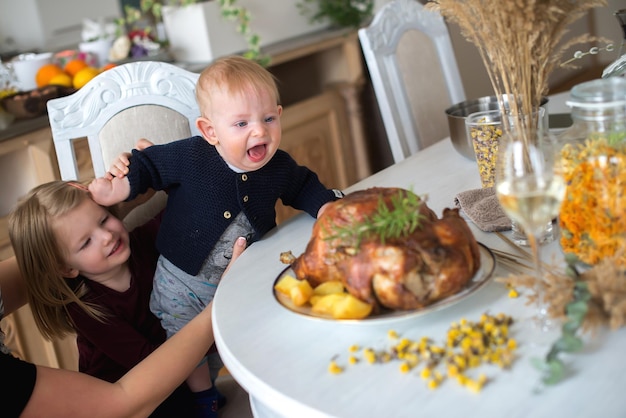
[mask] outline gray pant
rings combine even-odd
[[[169,338],[173,335],[198,314],[212,301],[223,273],[232,258],[232,250],[236,239],[241,236],[250,237],[253,232],[253,228],[244,214],[240,213],[229,226],[207,257],[199,273],[195,276],[189,274],[180,269],[164,257],[160,255],[156,269],[150,303],[150,309],[159,319]],[[215,380],[216,374],[223,365],[218,355],[215,353],[208,356],[209,365],[213,380]]]

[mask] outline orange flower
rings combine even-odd
[[[564,175],[567,186],[566,195],[559,214],[559,223],[562,230],[561,243],[564,252],[574,254],[583,262],[594,265],[604,258],[615,255],[618,250],[626,246],[626,144],[611,145],[603,138],[590,138],[583,144],[565,146],[561,155],[564,167]],[[620,265],[626,265],[626,255],[618,259]]]

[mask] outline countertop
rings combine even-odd
[[[35,118],[27,119],[17,119],[12,123],[5,129],[0,129],[0,142],[43,128],[49,127],[48,119],[48,115],[43,115]]]
[[[351,29],[327,29],[297,37],[270,45],[262,49],[263,54],[268,54],[271,58],[271,65],[278,65],[293,59],[301,57],[312,53],[329,45],[341,43],[344,36],[356,36],[356,32]],[[48,115],[30,119],[19,119],[15,121],[6,129],[0,129],[0,142],[5,140],[37,130],[48,126]],[[173,62],[172,63],[189,71],[200,72],[210,63],[195,63]]]

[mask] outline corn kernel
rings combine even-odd
[[[404,362],[400,365],[400,370],[402,373],[406,373],[410,371],[411,370],[411,366],[408,363]]]
[[[359,360],[354,356],[353,357],[352,355],[348,357],[348,360],[349,364],[353,365],[357,363],[358,363]]]
[[[358,351],[361,348],[358,345],[354,344],[355,345],[351,345],[348,350],[353,353]]]
[[[435,380],[431,380],[429,381],[428,382],[427,387],[432,390],[433,390],[439,387],[440,383],[440,381]]]
[[[510,289],[508,293],[508,297],[511,298],[518,298],[519,296],[519,295],[518,291],[514,289]]]
[[[399,337],[398,333],[394,330],[389,330],[388,333],[388,337],[392,339],[397,339]]]
[[[482,384],[474,380],[470,379],[468,379],[465,385],[465,387],[466,387],[475,393],[479,393],[482,389]]]
[[[371,364],[373,364],[376,360],[376,356],[373,350],[369,349],[365,349],[363,352],[364,357],[367,362]]]
[[[475,368],[481,365],[481,361],[480,357],[476,356],[470,356],[469,359],[469,368]]]
[[[343,372],[343,368],[338,365],[335,361],[331,361],[331,362],[328,369],[331,374],[339,374]]]
[[[402,338],[396,346],[396,348],[398,351],[402,351],[406,349],[409,345],[410,344],[410,340],[406,338]]]
[[[423,368],[420,374],[420,375],[422,378],[423,379],[427,379],[431,377],[432,372],[430,368],[426,367],[424,368]]]
[[[483,373],[481,373],[478,378],[478,382],[482,385],[484,385],[487,381],[487,376]]]

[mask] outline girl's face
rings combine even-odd
[[[62,272],[65,277],[73,278],[80,274],[91,280],[105,284],[111,280],[119,279],[121,271],[130,255],[129,236],[121,221],[114,217],[106,210],[89,198],[87,198],[75,208],[54,220],[52,225],[59,243],[66,253],[65,258],[66,265]]]
[[[199,118],[198,126],[208,142],[216,147],[217,151],[226,162],[244,171],[254,171],[260,169],[273,157],[281,142],[281,131],[280,116],[282,112],[282,106],[277,105],[275,97],[268,91],[263,91],[257,95],[251,90],[242,92],[238,94],[230,94],[222,90],[213,90],[211,98],[211,109],[206,118]]]

